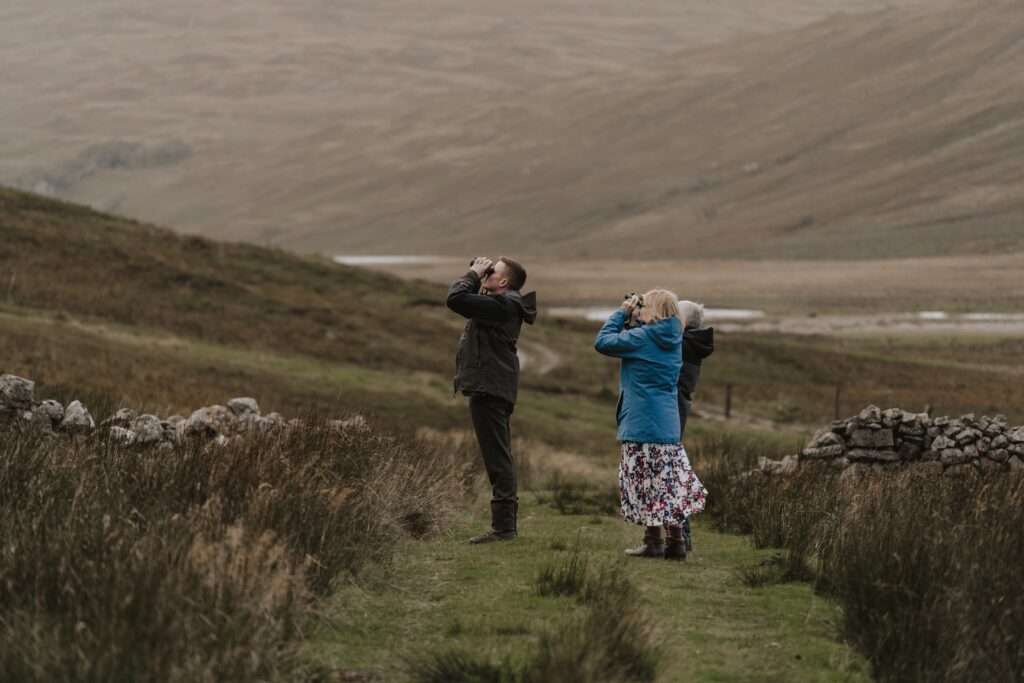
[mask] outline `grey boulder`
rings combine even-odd
[[[987,456],[988,458],[997,462],[1005,462],[1010,459],[1010,454],[1008,450],[1002,448],[998,449],[992,449],[988,452]]]
[[[238,420],[236,416],[229,408],[219,405],[214,405],[201,408],[197,410],[186,420],[178,424],[179,433],[185,437],[204,436],[210,437],[228,432],[234,428]]]
[[[837,434],[830,430],[821,430],[813,436],[808,445],[811,448],[819,448],[833,446],[838,446],[843,447],[845,444],[842,438]]]
[[[893,449],[876,449],[854,448],[849,451],[846,457],[852,462],[865,462],[882,463],[899,462],[899,456]]]
[[[59,430],[67,432],[81,432],[93,430],[96,425],[95,421],[85,406],[79,401],[75,400],[66,407],[63,419],[59,426]]]
[[[840,445],[830,445],[832,446],[814,447],[805,448],[802,452],[802,456],[809,459],[828,459],[840,457],[844,454],[845,450],[844,446]]]
[[[35,383],[30,380],[10,374],[0,375],[0,404],[13,408],[29,408],[33,401]]]
[[[247,397],[233,398],[228,401],[228,407],[238,418],[253,417],[260,417],[260,409],[255,399]]]
[[[119,443],[129,445],[134,443],[136,439],[136,435],[134,432],[127,428],[115,425],[111,425],[108,429],[107,433],[110,439]]]
[[[65,411],[63,405],[54,400],[44,400],[32,411],[40,421],[44,418],[49,421],[51,427],[56,427],[63,420]]]
[[[110,427],[117,426],[122,428],[129,429],[138,415],[136,411],[126,408],[120,408],[112,415],[101,422],[101,426],[106,427]]]
[[[158,443],[164,439],[164,430],[161,421],[157,416],[149,414],[145,414],[137,417],[132,422],[131,429],[136,435],[136,442],[140,445],[150,445]]]
[[[854,432],[850,439],[850,444],[851,448],[892,449],[894,446],[893,433],[891,429],[884,428],[875,430],[869,429],[860,429]]]
[[[964,452],[958,449],[951,448],[945,449],[941,452],[941,460],[944,465],[948,467],[965,463],[968,459]]]
[[[874,423],[876,424],[880,424],[882,420],[882,413],[881,409],[874,405],[870,405],[858,414],[859,421],[865,425]]]

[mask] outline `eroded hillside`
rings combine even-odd
[[[642,10],[616,2],[544,1],[491,6],[455,0],[425,7],[414,2],[374,3],[181,3],[159,9],[113,0],[85,5],[61,0],[45,3],[8,2],[0,12],[0,60],[7,66],[1,124],[13,134],[0,139],[0,181],[210,236],[324,251],[439,250],[462,244],[468,234],[490,243],[515,230],[554,241],[565,252],[609,252],[615,236],[627,234],[636,253],[674,248],[676,235],[661,236],[665,225],[699,227],[706,210],[745,236],[750,225],[734,219],[730,202],[743,201],[737,212],[780,200],[786,206],[758,216],[779,231],[811,217],[817,227],[834,216],[733,179],[740,166],[797,153],[850,122],[824,113],[819,103],[835,101],[834,81],[850,82],[865,49],[860,20],[851,15],[806,33],[774,34],[833,14],[921,4],[915,0],[787,0],[783,2],[645,2]],[[894,16],[874,20],[904,52],[883,62],[896,67],[917,47]],[[828,121],[813,127],[775,105],[773,97]],[[732,194],[719,199],[689,196],[715,182]],[[967,50],[990,46],[991,34],[965,34]],[[840,194],[857,189],[807,171]],[[779,125],[803,135],[780,140],[769,128]],[[886,144],[887,138],[870,134],[868,144]],[[1009,30],[1008,16],[990,23]],[[678,52],[711,45],[708,52]]]

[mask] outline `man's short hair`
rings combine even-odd
[[[526,269],[520,263],[515,260],[505,256],[500,256],[498,260],[506,265],[508,273],[509,285],[509,289],[518,291],[525,285],[527,277]]]
[[[703,327],[704,319],[704,306],[702,303],[685,300],[679,302],[679,309],[684,328],[695,327],[699,328]]]

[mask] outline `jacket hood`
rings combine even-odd
[[[670,350],[674,348],[678,348],[681,342],[682,334],[682,324],[677,316],[671,316],[652,323],[647,324],[643,327],[647,330],[650,337],[659,347],[665,350]]]
[[[683,351],[686,358],[702,360],[712,354],[714,350],[714,332],[713,328],[702,329],[692,328],[688,328],[683,331]]]
[[[537,309],[536,292],[530,292],[524,295],[514,290],[510,290],[504,293],[509,299],[517,305],[525,322],[532,325],[535,321],[537,316]]]

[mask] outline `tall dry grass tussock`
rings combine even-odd
[[[868,474],[863,480],[842,483],[829,471],[803,467],[798,475],[759,483],[741,478],[723,479],[715,490],[720,501],[717,523],[738,532],[751,534],[757,546],[787,548],[777,574],[785,578],[808,567],[818,589],[831,595],[843,607],[845,635],[870,659],[877,677],[885,681],[948,681],[959,682],[1024,680],[1024,596],[1019,587],[1024,558],[1024,476],[1014,472],[956,477],[929,475],[911,467]]]
[[[205,681],[293,679],[300,665],[292,655],[292,643],[316,608],[311,596],[328,593],[337,582],[373,563],[386,562],[400,542],[446,528],[467,479],[461,452],[440,451],[411,438],[379,432],[344,432],[312,420],[308,428],[244,436],[224,444],[189,442],[168,453],[134,450],[95,436],[66,441],[34,431],[4,430],[0,439],[0,681]]]

